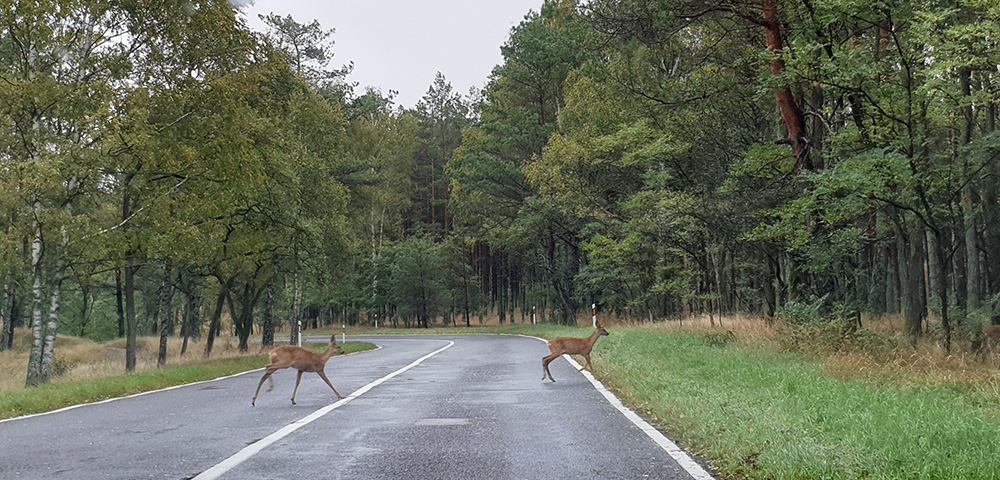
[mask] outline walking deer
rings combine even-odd
[[[587,369],[593,371],[590,359],[590,354],[598,338],[602,336],[607,336],[608,332],[597,321],[595,330],[591,336],[587,338],[571,338],[567,337],[557,338],[549,341],[548,344],[551,354],[542,358],[543,370],[543,381],[548,377],[552,382],[556,382],[549,370],[550,363],[564,354],[583,356],[586,361]]]
[[[343,398],[334,387],[324,372],[326,362],[333,356],[343,354],[342,350],[336,343],[335,334],[331,337],[329,346],[323,354],[317,354],[296,346],[283,346],[273,349],[270,353],[270,364],[266,366],[266,371],[260,380],[256,391],[251,401],[253,407],[261,387],[265,380],[270,380],[268,391],[272,390],[274,386],[272,376],[275,371],[287,368],[293,368],[298,370],[296,384],[291,399],[292,405],[296,404],[295,397],[304,372],[316,372],[333,390],[339,400]]]

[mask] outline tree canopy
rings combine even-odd
[[[538,306],[543,320],[570,323],[590,304],[621,318],[661,321],[693,314],[748,314],[856,327],[863,315],[901,314],[909,336],[938,338],[945,347],[976,348],[984,324],[1000,322],[1000,184],[997,179],[997,72],[1000,8],[981,0],[867,3],[838,0],[593,0],[545,0],[510,31],[497,64],[480,92],[458,93],[440,72],[413,110],[396,105],[392,89],[355,93],[350,62],[334,68],[334,27],[267,14],[265,33],[252,32],[227,1],[91,2],[47,0],[0,8],[0,296],[1,348],[10,347],[15,326],[31,327],[34,344],[26,381],[35,385],[51,378],[55,333],[68,331],[93,338],[127,336],[126,370],[134,369],[137,335],[159,335],[163,362],[168,336],[207,337],[205,355],[226,325],[245,348],[258,328],[269,346],[276,328],[290,327],[291,339],[323,322],[453,324],[477,315],[514,323]]]

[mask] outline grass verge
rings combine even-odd
[[[0,419],[45,412],[77,404],[87,403],[216,378],[261,368],[269,362],[266,354],[260,354],[212,360],[180,366],[166,367],[151,371],[128,375],[124,374],[95,379],[62,383],[54,383],[20,390],[0,392]],[[374,345],[366,343],[348,342],[339,346],[347,353],[373,349]],[[306,344],[311,351],[320,352],[326,349],[326,344]]]
[[[695,334],[655,332],[640,328],[616,330],[595,347],[595,367],[599,377],[640,413],[694,451],[713,460],[717,468],[733,478],[788,479],[1000,479],[1000,421],[997,406],[969,387],[875,382],[870,378],[837,378],[827,373],[823,361],[806,359],[799,355],[740,345]]]

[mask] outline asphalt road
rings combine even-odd
[[[704,479],[711,478],[672,444],[628,412],[615,407],[616,400],[562,358],[549,366],[557,382],[542,381],[541,358],[549,352],[539,340],[514,336],[380,337],[348,337],[348,341],[369,341],[383,347],[379,350],[331,358],[325,372],[345,399],[339,401],[316,374],[305,373],[294,406],[289,402],[296,372],[283,369],[275,374],[275,390],[261,393],[254,408],[249,405],[261,371],[51,413],[0,422],[0,479],[308,479],[564,479],[605,478]]]

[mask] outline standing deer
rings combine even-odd
[[[587,368],[592,371],[590,356],[593,347],[599,337],[608,335],[608,333],[598,322],[592,335],[587,338],[572,338],[564,337],[551,340],[547,343],[550,350],[551,354],[542,358],[543,370],[543,381],[548,378],[553,382],[555,382],[548,367],[551,362],[564,354],[575,355],[582,355],[586,361]]]
[[[291,399],[292,405],[296,404],[295,397],[304,372],[316,372],[333,390],[339,400],[343,398],[334,387],[324,372],[326,362],[333,356],[343,354],[342,350],[336,343],[335,334],[331,337],[329,346],[323,354],[317,354],[296,346],[281,346],[274,349],[270,352],[270,364],[266,366],[266,371],[260,380],[256,391],[251,401],[253,407],[261,387],[265,380],[270,380],[268,391],[272,390],[274,386],[272,375],[275,371],[286,368],[294,368],[298,370],[296,384]]]

